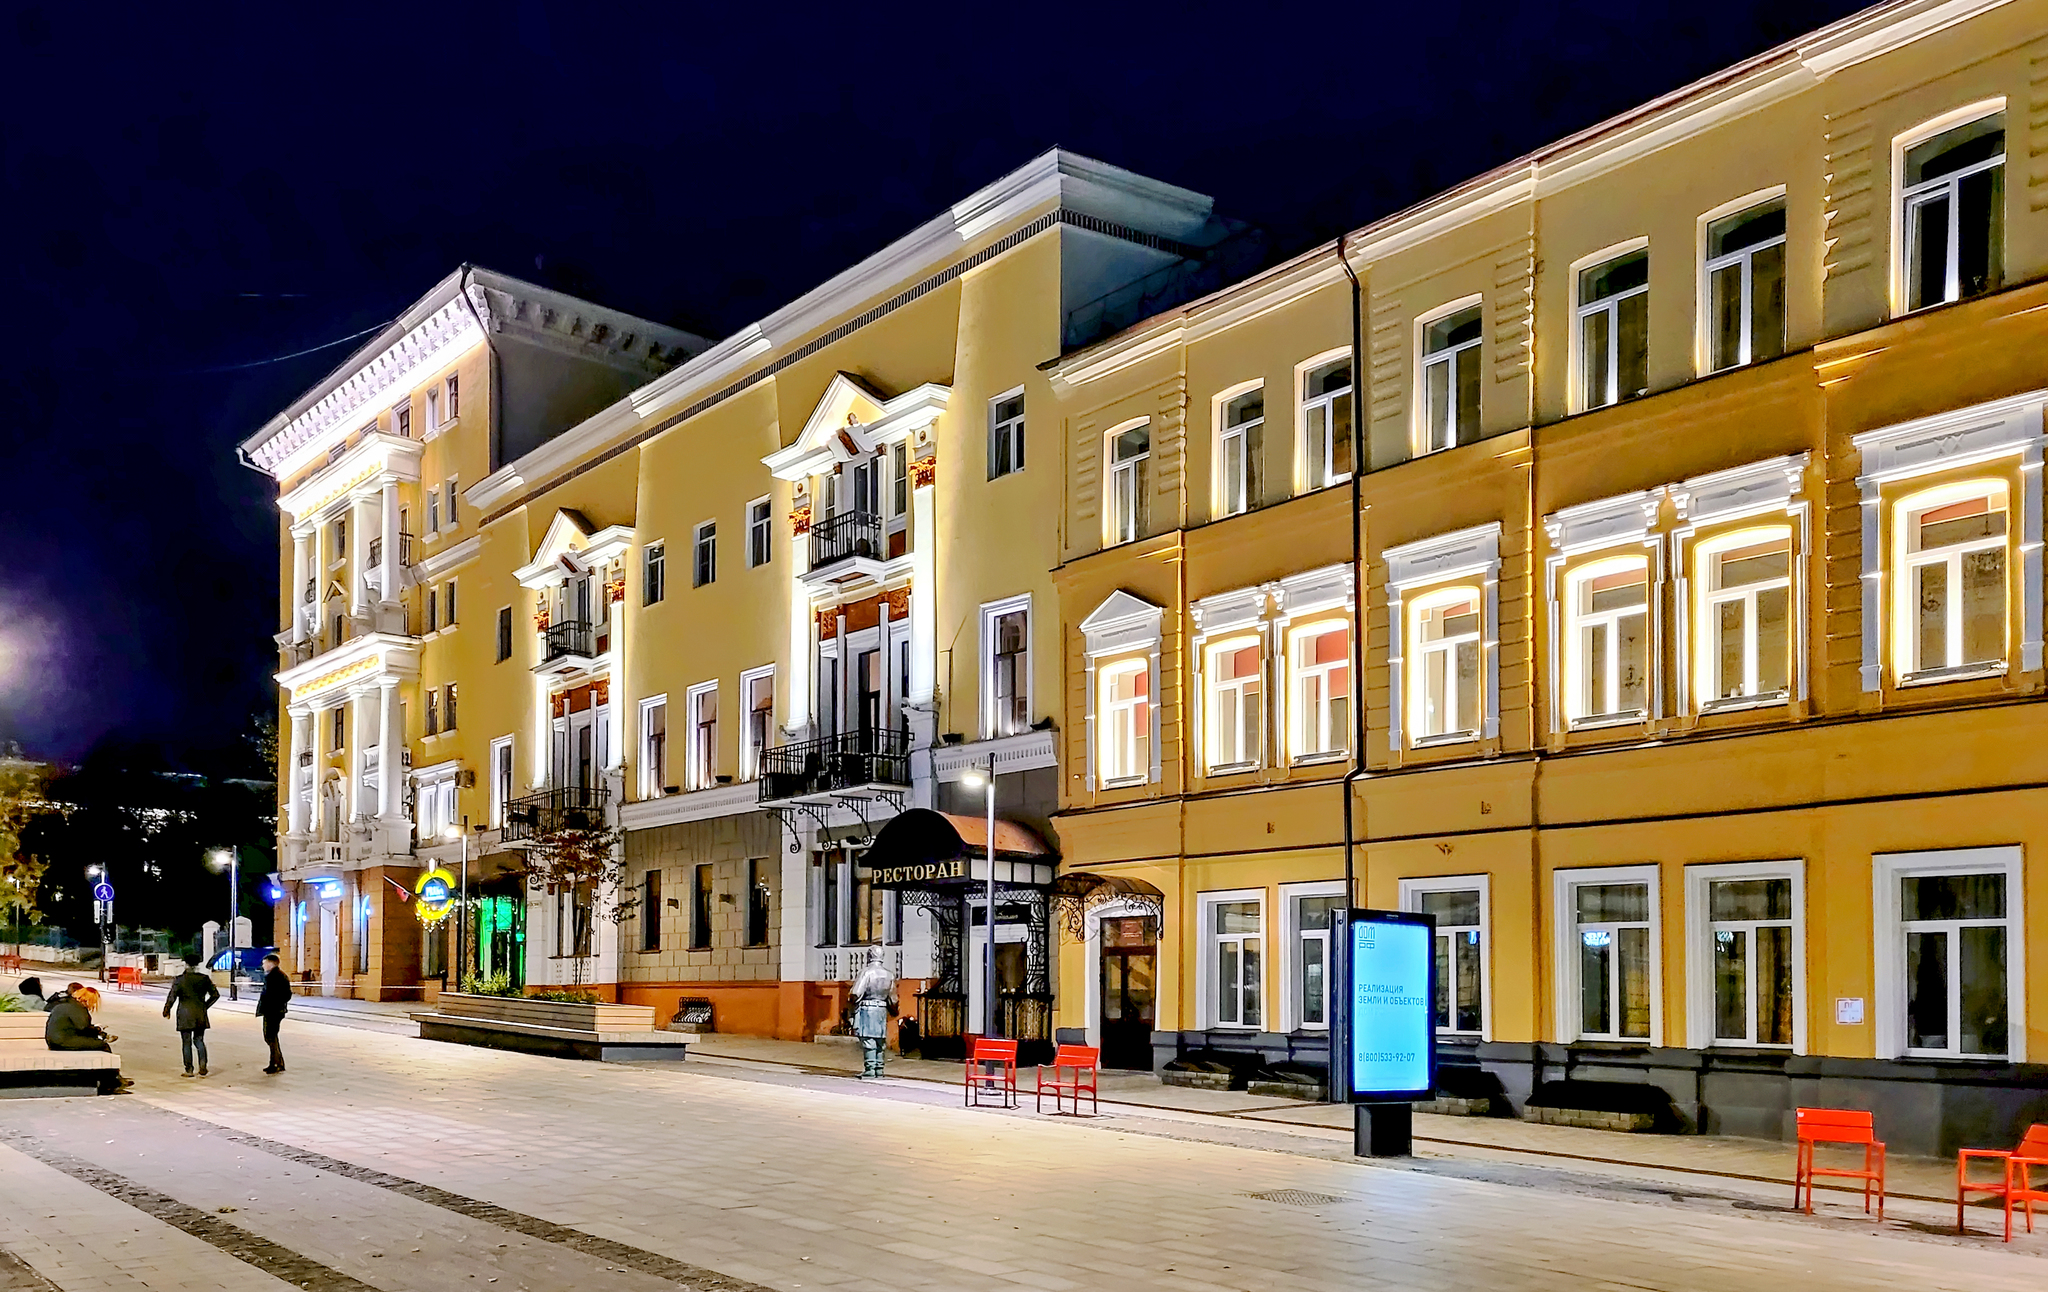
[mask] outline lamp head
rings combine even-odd
[[[453,841],[461,840],[463,834],[461,826],[451,822],[442,833],[444,840]]]
[[[977,768],[971,768],[962,772],[959,782],[970,789],[982,789],[988,784],[988,776],[986,772]]]
[[[216,872],[227,870],[232,864],[235,856],[228,849],[213,849],[207,853],[207,865]]]

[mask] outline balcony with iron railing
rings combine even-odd
[[[600,830],[605,828],[609,791],[604,785],[572,786],[556,787],[516,799],[507,804],[502,840],[506,844],[536,840],[563,830]]]
[[[837,793],[867,786],[903,787],[910,785],[909,733],[898,730],[857,730],[763,750],[758,800],[763,803]]]
[[[414,564],[414,539],[410,533],[400,532],[398,536],[399,540],[399,565],[409,567]],[[374,569],[381,568],[383,564],[383,539],[381,535],[370,538],[367,562],[368,568]]]
[[[596,658],[596,635],[592,623],[582,620],[566,620],[550,624],[545,631],[544,661],[553,661],[569,657]]]
[[[882,518],[878,513],[867,511],[852,511],[829,516],[813,525],[810,535],[810,568],[815,571],[854,558],[865,558],[879,561],[887,559],[887,550],[884,543]]]

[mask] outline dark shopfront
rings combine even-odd
[[[896,892],[903,907],[929,912],[934,940],[933,979],[917,996],[920,1048],[923,1058],[963,1059],[967,1037],[984,1031],[984,958],[988,935],[989,866],[985,819],[913,808],[887,822],[863,858],[876,889]],[[995,833],[995,1017],[986,1032],[1019,1041],[1019,1062],[1031,1065],[1051,1059],[1053,998],[1050,976],[1050,893],[1056,860],[1042,839],[1026,827],[999,818]]]

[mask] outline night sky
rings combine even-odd
[[[1858,8],[1849,2],[1735,0],[1687,6],[1434,0],[1424,4],[877,7],[573,5],[413,6],[12,6],[0,23],[0,147],[8,246],[0,500],[0,736],[45,757],[77,758],[103,740],[162,742],[181,760],[233,745],[253,714],[272,705],[278,540],[272,482],[235,462],[234,446],[347,354],[347,345],[272,361],[382,324],[460,263],[474,262],[717,337],[759,317],[1055,144],[1215,196],[1220,212],[1264,227],[1277,253],[1299,250]]]

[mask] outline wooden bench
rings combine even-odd
[[[981,1107],[984,1091],[1000,1095],[1002,1107],[1013,1108],[1018,1106],[1016,1063],[1018,1048],[1018,1041],[985,1037],[974,1037],[963,1070],[963,1105]]]
[[[594,1061],[684,1060],[694,1034],[656,1029],[652,1006],[578,1003],[442,992],[432,1011],[411,1014],[423,1039]]]
[[[1050,1064],[1036,1069],[1037,1110],[1042,1112],[1043,1094],[1050,1092],[1055,1095],[1055,1115],[1061,1115],[1063,1098],[1072,1097],[1074,1104],[1074,1115],[1079,1116],[1080,1097],[1085,1092],[1091,1102],[1091,1112],[1099,1116],[1099,1100],[1097,1092],[1097,1078],[1099,1070],[1099,1048],[1083,1045],[1059,1045]]]
[[[121,1064],[119,1055],[97,1051],[50,1051],[44,1038],[48,1015],[39,1011],[28,1013],[0,1013],[0,1097],[38,1097],[91,1095],[110,1088],[120,1078]]]
[[[1882,1221],[1884,1212],[1885,1144],[1875,1138],[1873,1113],[1865,1111],[1807,1108],[1796,1108],[1797,1142],[1794,1207],[1799,1210],[1802,1187],[1807,1215],[1812,1213],[1814,1182],[1817,1176],[1862,1180],[1865,1212],[1870,1212],[1872,1191],[1875,1187],[1877,1220]],[[1862,1145],[1864,1152],[1863,1168],[1820,1167],[1815,1164],[1815,1149],[1818,1144]]]
[[[2031,1187],[2030,1169],[2048,1169],[2048,1125],[2038,1123],[2029,1127],[2018,1147],[2012,1150],[1964,1149],[1958,1153],[1957,1180],[1958,1233],[1967,1232],[1964,1209],[1968,1193],[1990,1194],[2001,1202],[2004,1214],[2004,1240],[2011,1242],[2013,1209],[2016,1202],[2023,1207],[2028,1233],[2033,1231],[2033,1207],[2036,1202],[2048,1203],[2048,1189],[2036,1190]],[[1968,1165],[1974,1159],[1988,1159],[2002,1163],[2002,1177],[1996,1181],[1973,1181],[1968,1178]]]

